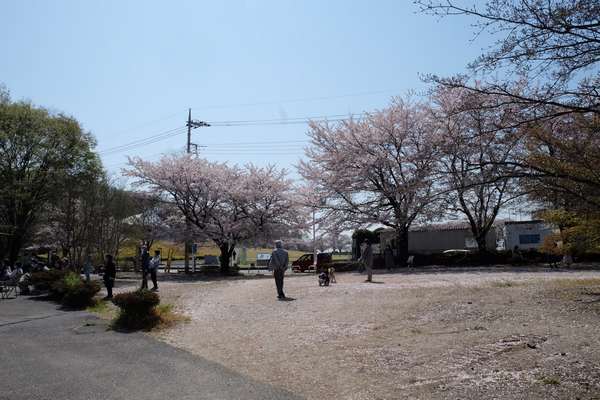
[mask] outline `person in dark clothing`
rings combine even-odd
[[[142,246],[141,260],[142,272],[142,284],[141,289],[148,289],[148,281],[147,276],[150,271],[150,256],[148,250],[146,246]]]
[[[112,291],[116,277],[116,268],[115,264],[113,260],[113,256],[109,254],[110,255],[106,255],[103,280],[107,290],[107,295],[104,299],[112,299]]]
[[[384,251],[384,254],[385,264],[388,271],[392,271],[394,266],[394,256],[392,248],[388,243]]]
[[[272,253],[269,262],[269,267],[273,272],[274,276],[279,300],[286,300],[286,297],[283,291],[284,276],[288,266],[289,259],[287,251],[284,250],[282,241],[279,240],[275,242],[276,248]]]

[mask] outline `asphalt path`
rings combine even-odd
[[[65,399],[81,400],[138,399],[295,399],[302,398],[288,392],[250,379],[220,365],[168,345],[142,333],[120,333],[108,330],[107,322],[82,311],[63,311],[55,304],[26,297],[15,299],[0,300],[0,399],[12,400]]]

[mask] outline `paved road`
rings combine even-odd
[[[54,304],[22,297],[18,299],[0,300],[0,399],[22,400],[57,399],[90,400],[127,399],[300,399],[300,397],[265,384],[259,383],[217,364],[172,347],[141,333],[124,334],[107,330],[107,323],[85,312],[60,310]]]

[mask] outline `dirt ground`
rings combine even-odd
[[[364,276],[353,273],[337,274],[337,284],[320,288],[314,275],[292,276],[285,280],[286,294],[296,299],[287,303],[277,301],[272,278],[192,283],[162,283],[161,295],[190,317],[191,321],[158,334],[161,339],[253,378],[287,389],[312,399],[600,399],[600,271],[551,271],[536,269],[505,270],[501,269],[472,269],[460,271],[434,270],[374,275],[375,283],[364,283]]]

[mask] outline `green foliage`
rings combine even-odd
[[[63,279],[64,284],[67,290],[71,290],[75,288],[80,284],[81,280],[80,275],[73,272],[68,272]]]
[[[66,272],[59,270],[52,270],[48,271],[32,272],[30,280],[30,284],[33,285],[35,290],[38,291],[45,292],[51,290],[54,283],[61,280],[64,276]]]
[[[84,308],[94,304],[94,297],[100,290],[100,284],[95,281],[87,282],[81,279],[79,275],[73,272],[68,272],[60,279],[52,283],[50,290],[50,296],[55,300],[60,301],[62,305],[71,308]]]
[[[94,297],[100,290],[100,285],[97,281],[86,282],[81,280],[78,284],[67,288],[64,296],[61,302],[64,306],[72,308],[84,308],[94,304]]]
[[[46,207],[61,197],[61,189],[74,184],[81,178],[101,169],[99,158],[92,150],[95,144],[93,137],[84,131],[74,118],[61,114],[54,114],[45,109],[26,102],[11,102],[7,94],[0,94],[0,153],[3,159],[0,163],[0,176],[2,177],[3,191],[0,197],[0,225],[12,227],[12,236],[0,236],[0,257],[9,256],[11,263],[15,261],[21,248],[30,237],[41,213],[47,211]]]
[[[137,291],[118,294],[114,297],[113,301],[120,309],[118,316],[113,322],[113,327],[118,330],[149,330],[156,326],[161,320],[156,308],[160,304],[160,299],[157,293],[146,290],[137,290]]]
[[[581,213],[559,209],[544,212],[542,216],[546,221],[553,224],[559,228],[559,232],[548,236],[543,243],[542,250],[550,254],[563,255],[567,254],[579,256],[590,253],[600,253],[600,215],[589,213]]]
[[[531,197],[548,205],[552,209],[556,210],[563,209],[570,211],[576,211],[581,215],[590,212],[598,212],[600,208],[600,175],[596,174],[600,161],[600,119],[596,116],[584,114],[578,114],[556,119],[552,121],[528,127],[526,134],[527,158],[524,162],[534,170],[534,179],[525,179],[524,183]]]

